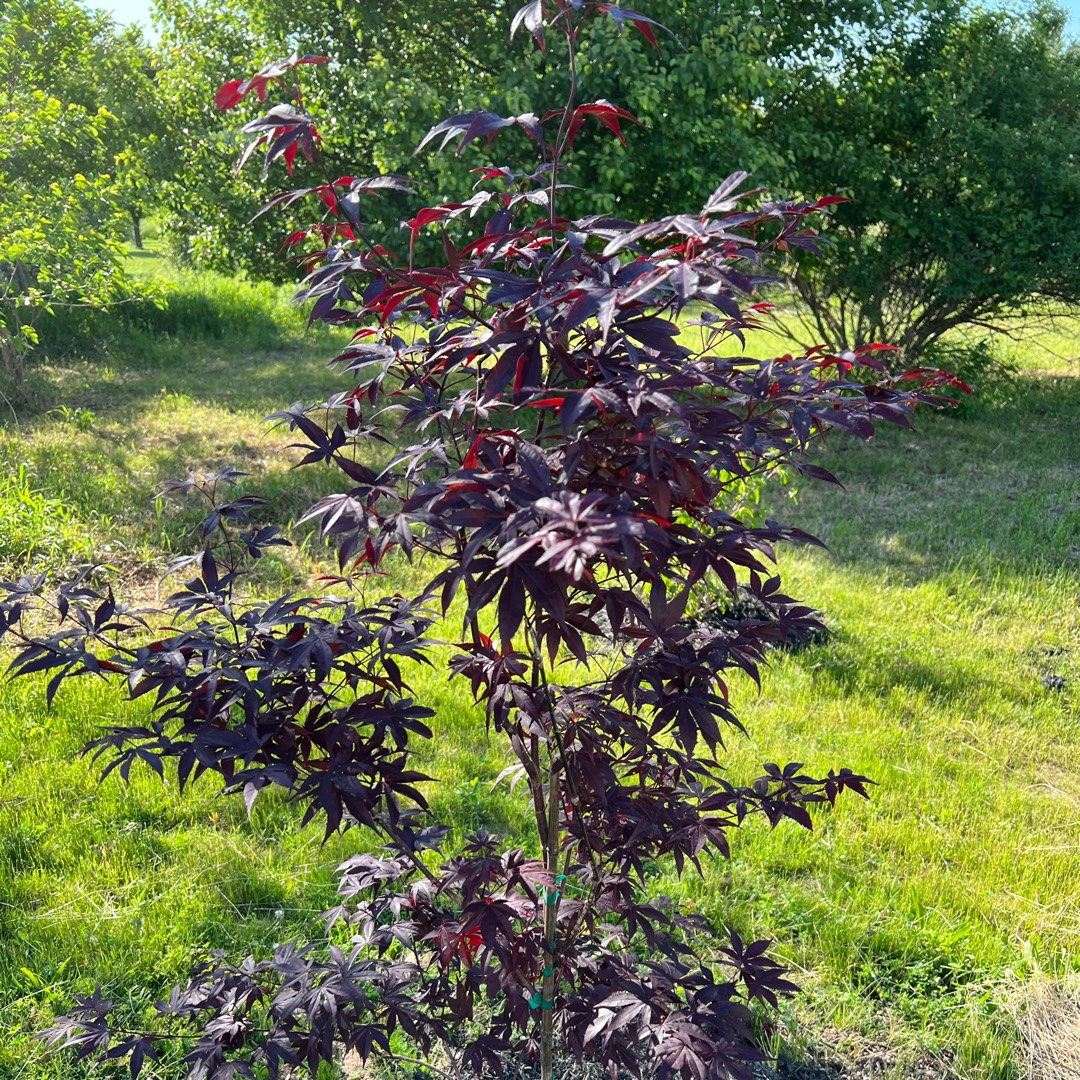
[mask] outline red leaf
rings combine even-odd
[[[574,111],[568,133],[568,138],[572,148],[574,136],[581,125],[583,116],[592,116],[617,136],[623,146],[626,146],[626,141],[622,134],[619,122],[620,118],[636,123],[640,122],[629,112],[602,99],[596,102],[578,106]]]
[[[851,202],[849,198],[838,196],[825,196],[817,200],[814,205],[813,209],[821,209],[833,205]]]
[[[641,18],[633,19],[634,26],[651,44],[659,53],[659,47],[650,24],[652,20]]]
[[[640,33],[659,51],[656,40],[651,28],[663,25],[637,11],[622,8],[612,4],[598,4],[598,10],[607,14],[613,18],[620,32],[625,21],[629,20]]]
[[[477,436],[462,462],[462,470],[472,470],[477,468],[479,464],[478,453],[478,449],[483,440],[483,436]]]
[[[246,90],[240,90],[244,83],[240,80],[233,80],[222,85],[215,95],[214,101],[217,108],[221,110],[226,111],[236,106],[246,94]]]
[[[411,219],[406,223],[414,234],[426,225],[445,219],[453,209],[457,208],[458,203],[445,206],[423,208]]]
[[[507,167],[496,167],[490,166],[471,169],[470,172],[482,174],[481,180],[488,180],[498,178],[508,182],[512,179],[513,174]]]

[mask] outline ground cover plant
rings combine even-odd
[[[271,207],[317,194],[328,213],[306,234],[322,241],[306,258],[312,321],[361,326],[335,362],[358,380],[354,390],[276,414],[301,438],[306,462],[334,464],[352,484],[308,511],[338,548],[341,594],[242,600],[243,565],[282,543],[277,529],[251,523],[258,498],[227,493],[242,474],[230,468],[167,486],[208,503],[195,579],[170,598],[166,636],[84,574],[54,597],[60,630],[41,636],[32,624],[40,577],[7,585],[2,624],[18,643],[16,673],[49,672],[48,699],[69,676],[122,675],[132,697],[154,696],[152,720],[113,728],[94,744],[109,772],[176,759],[179,785],[214,771],[252,807],[263,788],[282,787],[332,834],[361,826],[386,842],[383,851],[346,860],[336,920],[353,930],[347,949],[278,948],[270,961],[210,962],[158,1007],[180,1030],[111,1028],[111,1004],[95,992],[52,1028],[51,1037],[89,1057],[126,1058],[134,1076],[165,1047],[184,1045],[190,1075],[222,1077],[332,1062],[337,1047],[394,1060],[442,1048],[452,1067],[501,1070],[507,1060],[535,1060],[548,1079],[556,1050],[640,1074],[745,1078],[756,1058],[745,999],[773,1004],[791,988],[761,940],[745,945],[738,932],[709,949],[710,923],[648,895],[653,863],[668,858],[680,874],[708,849],[728,853],[726,833],[752,814],[811,826],[807,808],[867,782],[845,768],[815,780],[794,763],[739,786],[720,774],[724,727],[740,730],[724,679],[733,671],[756,677],[767,646],[815,624],[812,612],[784,595],[768,566],[775,543],[811,539],[782,525],[746,526],[717,504],[728,484],[786,461],[828,480],[802,453],[827,430],[870,436],[877,421],[909,426],[914,407],[952,379],[926,369],[868,384],[852,376],[857,367],[881,371],[875,345],[838,357],[819,350],[769,361],[725,355],[724,344],[755,324],[756,305],[743,306],[764,255],[814,244],[806,219],[830,203],[766,203],[740,211],[742,174],[724,181],[698,215],[679,214],[640,226],[607,218],[559,218],[560,170],[582,124],[595,119],[618,136],[627,113],[605,101],[578,103],[572,83],[567,103],[543,117],[464,113],[435,126],[427,138],[468,142],[517,126],[539,145],[541,165],[527,175],[485,170],[504,189],[418,211],[409,232],[487,210],[484,232],[462,247],[444,230],[445,266],[422,267],[363,241],[361,199],[406,184],[400,177],[342,178],[275,197]],[[534,853],[477,832],[450,846],[447,826],[433,822],[409,753],[436,712],[411,697],[411,666],[430,661],[434,605],[447,615],[462,592],[462,631],[449,669],[468,680],[492,730],[505,738],[534,817]],[[297,56],[218,91],[223,109],[281,82],[293,97],[245,127],[267,163],[317,157],[318,136],[292,72],[324,58]],[[599,12],[655,37],[649,18],[614,8],[530,4],[514,19],[541,42],[546,28],[566,44],[572,73],[582,17]],[[686,619],[693,592],[712,576],[733,596],[747,589],[766,617],[732,617],[712,628]],[[433,557],[420,589],[371,602],[365,587],[393,550]],[[678,317],[690,303],[704,305],[696,348],[680,343]],[[371,453],[396,436],[389,465]]]

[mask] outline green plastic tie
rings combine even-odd
[[[555,879],[555,884],[558,885],[564,881],[568,879],[566,874],[559,874]]]
[[[543,968],[543,974],[545,977],[554,976],[554,968]]]
[[[542,1006],[542,994],[538,990],[529,1000],[529,1004],[531,1008],[537,1008]]]

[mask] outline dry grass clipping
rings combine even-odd
[[[1080,1080],[1080,985],[1065,986],[1040,974],[1035,974],[1008,999],[1007,1006],[1016,1024],[1018,1033],[1017,1060],[1022,1080]]]

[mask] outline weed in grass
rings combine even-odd
[[[62,426],[78,432],[88,432],[92,430],[95,422],[95,415],[92,410],[85,408],[73,408],[67,405],[62,405],[50,410],[50,415],[55,416]]]
[[[88,553],[86,538],[62,496],[48,494],[32,481],[28,469],[20,463],[13,471],[0,475],[0,565],[13,572],[37,571],[83,561]]]

